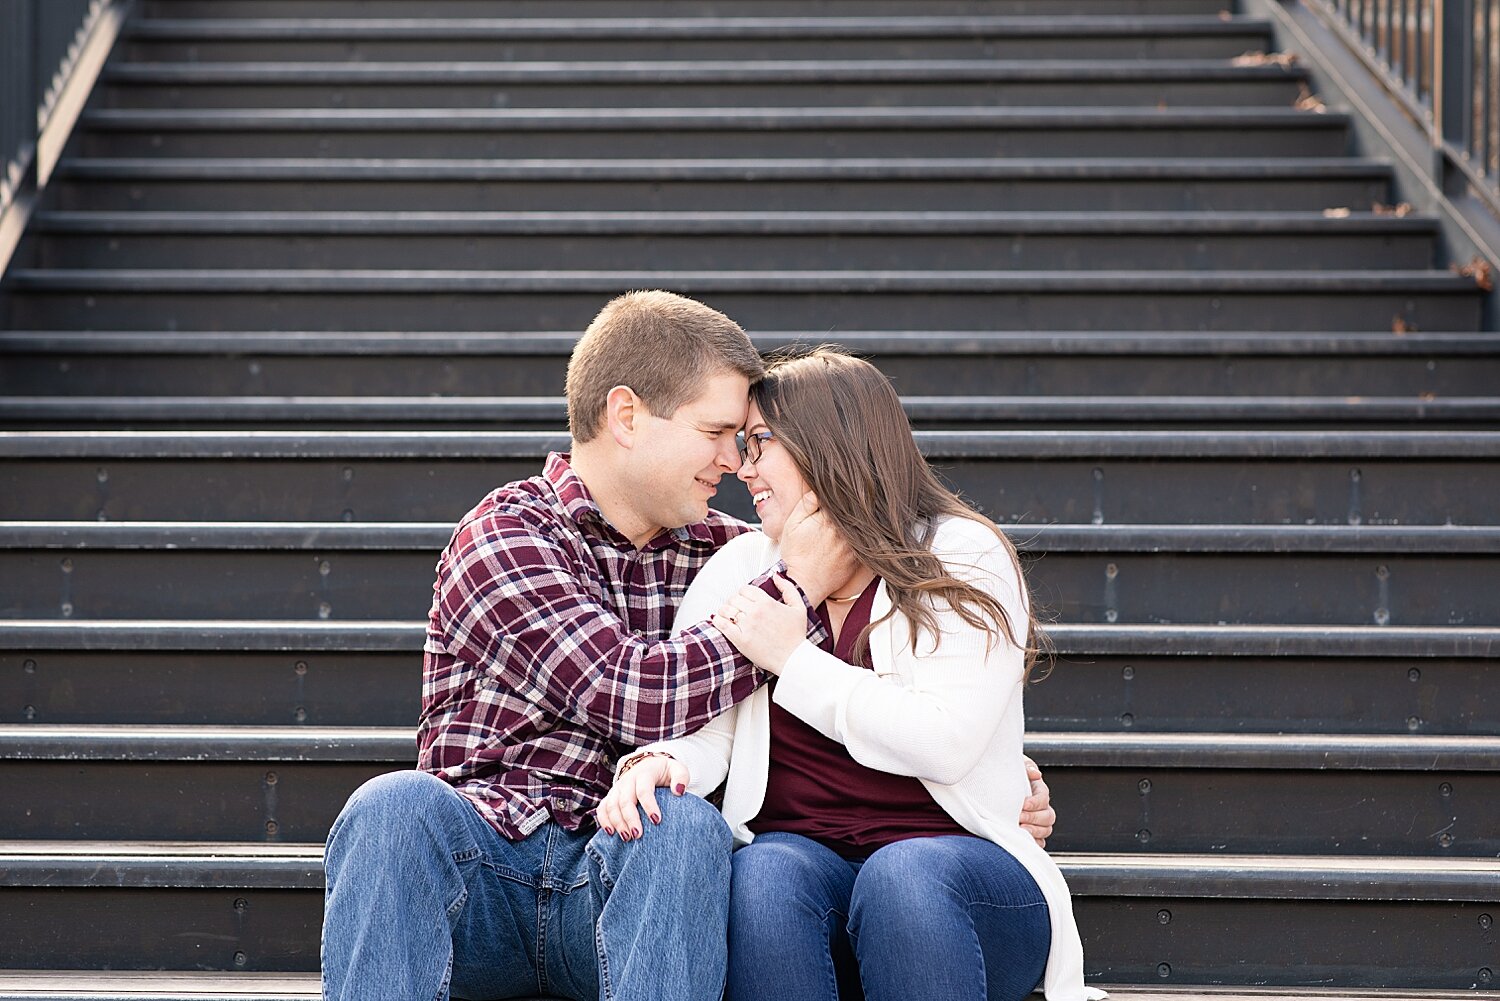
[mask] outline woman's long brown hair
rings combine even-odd
[[[994,531],[1015,566],[1019,587],[1026,588],[1015,548],[995,524],[971,508],[940,482],[921,455],[895,388],[874,365],[826,345],[803,354],[775,359],[751,392],[769,429],[790,454],[808,486],[861,563],[886,581],[894,606],[881,622],[900,610],[913,625],[913,652],[922,629],[941,642],[933,601],[945,602],[969,625],[1009,641],[1024,651],[1028,678],[1046,640],[1028,603],[1028,620],[1018,632],[1001,603],[985,591],[953,576],[932,550],[932,525],[942,516],[966,517]],[[857,656],[866,650],[873,622],[856,639]]]

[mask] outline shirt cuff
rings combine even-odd
[[[807,621],[806,635],[816,645],[823,645],[831,641],[831,633],[827,630],[807,596],[800,586],[786,574],[786,564],[779,559],[775,565],[750,583],[777,600],[781,601],[781,593],[772,578],[779,575],[793,585],[803,603]]]

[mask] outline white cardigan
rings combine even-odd
[[[856,762],[877,770],[920,779],[935,801],[963,828],[1002,847],[1023,864],[1043,892],[1051,917],[1051,949],[1043,983],[1047,1001],[1096,1001],[1108,995],[1084,985],[1082,950],[1067,886],[1055,863],[1017,823],[1029,786],[1023,762],[1023,652],[968,625],[948,606],[936,608],[942,643],[924,630],[913,654],[909,620],[899,613],[874,628],[869,639],[873,671],[845,663],[806,640],[790,657],[774,690],[777,703],[830,739],[843,744]],[[704,796],[725,782],[722,812],[738,843],[750,843],[754,835],[746,825],[760,810],[766,792],[770,738],[768,689],[764,687],[690,736],[643,747],[670,753],[690,770],[690,791]],[[968,518],[948,518],[937,522],[932,547],[954,576],[983,588],[999,600],[1018,631],[1028,623],[1026,600],[1008,550],[987,526]],[[733,539],[704,566],[684,597],[674,625],[678,631],[705,620],[736,591],[779,560],[778,546],[756,531]],[[871,607],[872,623],[890,611],[892,602],[883,581]]]

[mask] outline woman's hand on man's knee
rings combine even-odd
[[[641,837],[644,831],[640,817],[642,808],[653,823],[660,823],[661,813],[656,797],[656,788],[670,787],[675,795],[683,795],[690,781],[690,774],[685,765],[668,755],[654,754],[639,760],[619,775],[595,812],[596,819],[602,831],[628,841]]]

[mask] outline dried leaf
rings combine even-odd
[[[1229,21],[1233,19],[1233,13],[1227,9],[1221,9],[1218,13],[1218,19],[1221,21]]]
[[[1461,266],[1455,264],[1450,266],[1451,270],[1464,277],[1471,278],[1479,288],[1486,292],[1491,292],[1494,288],[1494,267],[1490,262],[1476,255],[1468,264]]]
[[[1303,83],[1300,87],[1299,95],[1293,106],[1298,110],[1315,113],[1325,113],[1327,109],[1325,104]]]
[[[1372,210],[1375,215],[1403,218],[1410,214],[1414,210],[1412,204],[1403,202],[1393,206],[1377,202],[1372,205]]]
[[[1413,324],[1410,323],[1398,314],[1394,316],[1393,315],[1391,329],[1397,336],[1418,332],[1418,328]]]
[[[1334,208],[1328,208],[1323,210],[1323,216],[1327,218],[1348,218],[1351,214],[1351,210],[1346,207],[1336,207]]]
[[[1297,59],[1296,54],[1287,52],[1269,53],[1261,51],[1249,51],[1231,59],[1231,65],[1237,67],[1250,67],[1275,65],[1284,68],[1290,68],[1296,65]]]
[[[1424,392],[1419,394],[1419,399],[1425,402],[1430,402],[1436,400],[1437,397],[1435,393],[1431,392]]]

